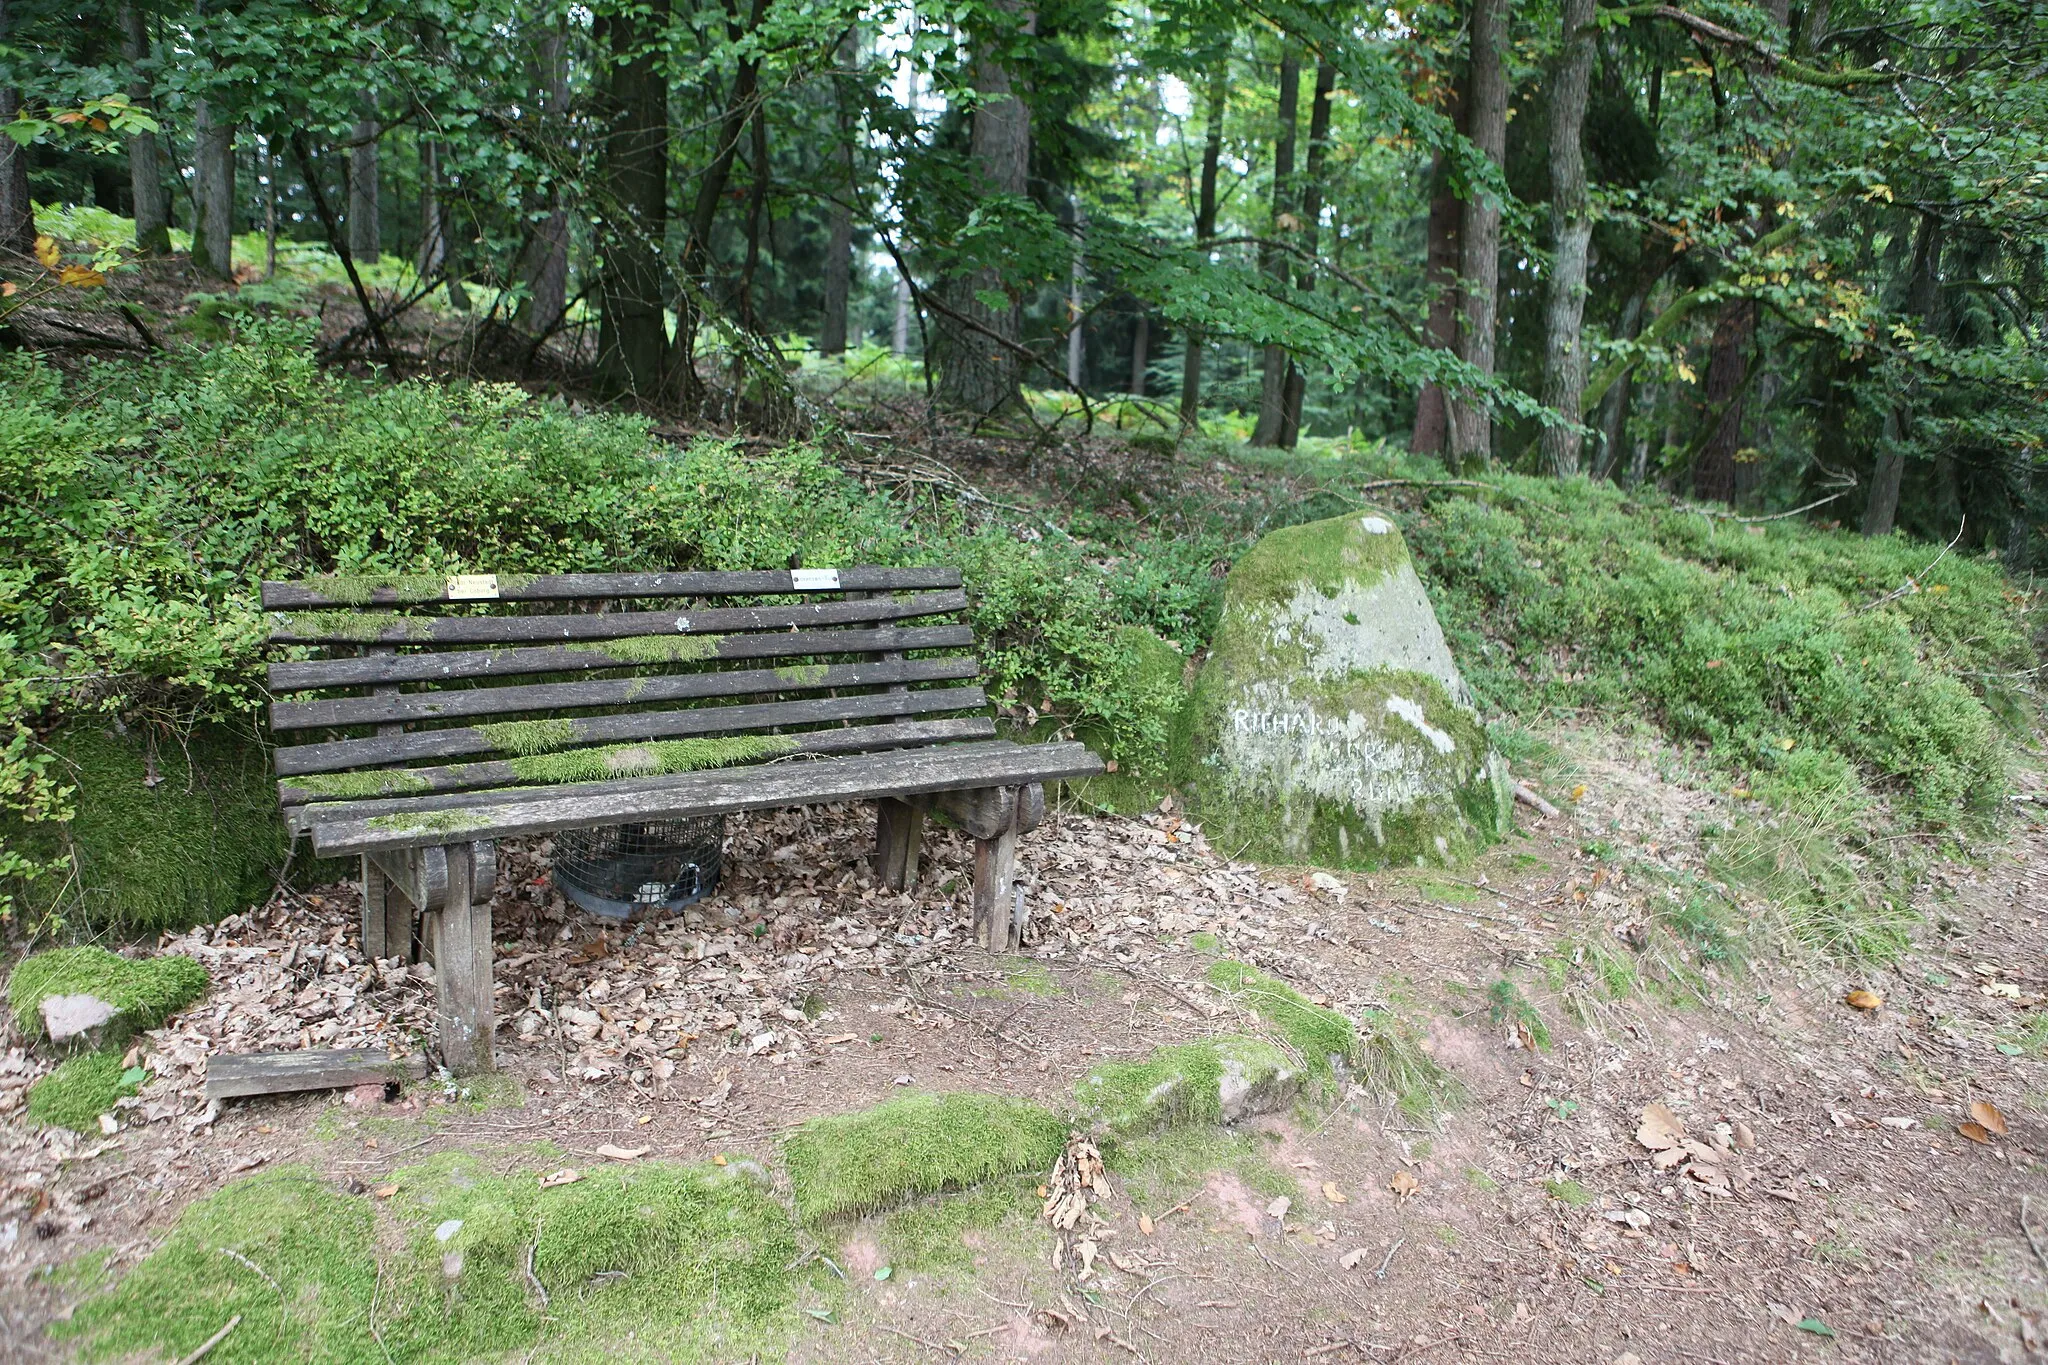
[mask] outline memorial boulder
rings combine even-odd
[[[1227,853],[1269,861],[1358,868],[1453,861],[1502,836],[1512,825],[1512,791],[1503,762],[1493,751],[1399,531],[1390,517],[1370,510],[1270,533],[1241,558],[1229,577],[1219,630],[1190,702],[1180,780],[1213,845]]]

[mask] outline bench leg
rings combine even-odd
[[[975,939],[991,952],[1011,951],[1021,946],[1021,928],[1014,908],[1015,858],[1018,835],[1013,803],[1011,820],[991,838],[976,838],[974,847],[973,926]]]
[[[413,956],[413,908],[382,868],[369,855],[361,858],[362,917],[361,940],[365,957],[372,959],[399,958],[410,962]]]
[[[900,891],[914,885],[917,879],[926,802],[921,796],[905,799],[883,799],[877,802],[877,838],[874,864],[877,877],[887,888]]]
[[[460,1074],[492,1070],[493,1063],[494,1008],[490,901],[493,889],[477,872],[495,868],[490,843],[446,845],[448,879],[445,903],[432,918],[437,1000],[436,1025],[441,1058],[450,1071]]]

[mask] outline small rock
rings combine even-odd
[[[51,995],[40,1002],[39,1009],[46,1034],[52,1043],[62,1046],[78,1041],[94,1047],[105,1025],[119,1017],[120,1011],[117,1006],[88,994]]]

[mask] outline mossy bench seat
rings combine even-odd
[[[1022,924],[1012,882],[1016,839],[1042,816],[1044,783],[1100,774],[1103,762],[1079,743],[1021,744],[996,740],[965,625],[952,622],[968,605],[957,568],[857,568],[715,573],[415,576],[317,579],[263,584],[273,645],[318,648],[329,657],[293,657],[269,666],[273,731],[302,740],[276,749],[280,803],[317,855],[361,857],[364,952],[381,958],[424,951],[436,966],[438,1044],[444,1063],[457,1071],[488,1068],[493,1030],[490,907],[498,837],[828,802],[877,802],[877,875],[896,890],[915,884],[924,814],[937,808],[975,837],[975,937],[996,952],[1019,946]]]

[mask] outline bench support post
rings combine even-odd
[[[448,873],[446,899],[431,919],[437,1001],[436,1024],[438,1042],[444,1065],[457,1074],[492,1070],[493,1063],[494,1005],[490,900],[493,888],[488,878],[495,869],[494,849],[490,841],[445,845]]]
[[[1015,905],[1015,856],[1019,831],[1016,813],[1021,803],[1013,798],[1008,804],[1008,822],[989,837],[975,838],[972,914],[975,939],[991,952],[1011,951],[1021,946],[1021,916]]]
[[[413,908],[372,855],[361,857],[361,886],[362,902],[361,941],[365,957],[375,960],[396,957],[410,962],[413,956]]]
[[[885,798],[877,802],[877,838],[874,865],[877,878],[889,889],[901,891],[916,884],[927,799],[919,796],[904,798]]]

